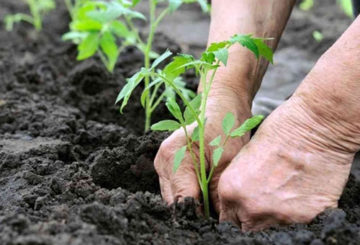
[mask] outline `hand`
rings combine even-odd
[[[176,201],[180,201],[186,197],[192,197],[200,201],[200,190],[195,171],[193,162],[190,153],[187,152],[182,163],[176,173],[173,172],[173,160],[176,151],[186,144],[186,139],[183,130],[179,129],[163,142],[159,150],[155,159],[155,168],[159,176],[161,192],[164,199],[169,205]],[[210,96],[209,96],[206,115],[207,119],[205,133],[205,143],[208,147],[206,150],[206,159],[212,159],[211,155],[213,150],[208,144],[216,137],[223,134],[221,125],[224,117],[227,112],[232,112],[237,120],[236,127],[251,116],[250,107],[247,103],[242,103],[239,95],[230,90],[226,90],[222,89],[218,89]],[[236,139],[231,139],[227,144],[223,155],[215,171],[209,187],[210,192],[210,196],[217,211],[219,210],[219,206],[217,190],[218,181],[222,172],[235,155],[239,152],[242,146],[247,143],[249,139],[249,135]],[[190,136],[196,125],[187,126]],[[193,152],[198,156],[199,147],[194,147]],[[207,163],[207,172],[210,167]]]
[[[349,130],[355,124],[346,124],[339,118],[333,117],[333,106],[326,106],[320,111],[319,107],[320,103],[315,99],[303,104],[300,99],[294,96],[275,110],[262,124],[255,135],[234,159],[221,176],[218,187],[220,199],[220,221],[232,221],[244,230],[258,230],[279,224],[307,223],[327,208],[335,208],[345,185],[349,174],[354,155],[358,148],[352,146],[349,142],[354,142],[353,137],[354,133]],[[312,113],[309,104],[317,106],[318,113]],[[324,110],[330,112],[331,118],[326,118]],[[315,95],[310,98],[317,98]]]

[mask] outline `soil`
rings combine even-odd
[[[196,214],[196,203],[190,198],[183,203],[167,207],[161,199],[157,176],[153,167],[153,159],[161,142],[167,135],[155,133],[142,134],[143,114],[139,102],[134,98],[125,111],[125,115],[120,115],[114,101],[119,90],[127,78],[141,66],[142,56],[136,49],[128,48],[122,55],[113,74],[109,74],[97,58],[76,62],[76,48],[71,44],[62,42],[60,36],[67,31],[68,16],[62,2],[58,1],[58,9],[46,17],[44,31],[39,35],[27,24],[18,24],[13,32],[0,31],[0,245],[60,245],[176,244],[360,244],[360,183],[357,163],[341,198],[338,209],[328,211],[320,215],[310,224],[276,228],[256,233],[245,233],[228,223],[219,223],[214,219],[206,220]],[[312,12],[307,14],[296,9],[278,51],[294,46],[299,49],[308,49],[314,59],[330,46],[350,22],[334,5],[321,4]],[[0,0],[0,18],[7,14],[26,10],[21,1]],[[160,52],[168,48],[177,53],[181,47],[161,33],[155,41],[155,49]],[[310,38],[314,29],[321,29],[327,38],[318,44]],[[160,107],[153,121],[168,117],[164,107]],[[190,74],[188,78],[191,89],[195,87],[195,78]]]

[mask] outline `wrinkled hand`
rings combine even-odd
[[[193,162],[190,153],[187,152],[181,164],[175,174],[173,171],[173,162],[176,151],[186,144],[186,139],[183,130],[179,129],[163,142],[159,150],[155,159],[155,168],[159,176],[161,193],[165,201],[169,204],[179,201],[186,197],[192,197],[200,201],[200,189],[195,171]],[[209,97],[206,115],[205,143],[208,148],[206,150],[206,159],[212,159],[212,147],[207,144],[216,137],[223,134],[221,124],[224,117],[227,112],[232,112],[237,120],[236,125],[237,127],[250,116],[250,106],[240,102],[238,95],[228,91],[222,95],[217,94]],[[223,155],[215,171],[211,182],[209,185],[210,196],[217,212],[219,207],[217,187],[220,176],[222,172],[227,166],[233,158],[249,140],[249,134],[243,137],[229,140],[227,144]],[[196,125],[187,126],[190,136]],[[194,146],[193,150],[195,155],[198,156],[199,148]],[[210,168],[209,163],[207,163],[207,172]]]
[[[335,208],[345,185],[350,171],[353,158],[356,151],[352,152],[345,147],[349,141],[344,137],[340,138],[339,142],[335,142],[337,132],[341,131],[341,124],[322,118],[321,113],[315,114],[308,114],[311,110],[297,99],[290,99],[278,108],[265,120],[249,143],[244,147],[222,174],[218,186],[220,201],[220,221],[229,221],[235,223],[244,230],[260,230],[277,224],[308,223],[327,208]]]

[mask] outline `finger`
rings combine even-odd
[[[211,200],[214,206],[215,211],[219,214],[220,212],[220,201],[218,193],[218,184],[222,173],[227,166],[229,164],[219,164],[219,165],[216,169],[209,185],[210,192],[211,196]]]
[[[174,202],[174,198],[172,194],[171,187],[169,179],[163,177],[159,177],[159,181],[160,185],[161,194],[163,198],[168,205],[172,204]]]
[[[170,178],[171,188],[172,194],[174,198],[174,201],[182,201],[186,197],[191,197],[197,200],[199,200],[200,193],[200,189],[197,175],[195,169],[194,163],[192,161],[192,156],[187,152],[180,166],[174,174],[172,167],[171,169],[172,173]]]
[[[236,209],[230,206],[226,206],[222,203],[220,201],[220,208],[219,221],[222,222],[230,222],[234,224],[239,227],[241,227],[241,223],[239,218],[238,217]]]

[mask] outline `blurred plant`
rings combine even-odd
[[[175,95],[167,98],[166,106],[176,120],[165,120],[152,125],[151,130],[168,131],[174,131],[182,127],[186,136],[187,144],[177,151],[174,157],[174,173],[178,169],[184,157],[186,150],[190,153],[201,190],[202,190],[205,216],[209,218],[209,208],[208,185],[223,153],[226,144],[230,138],[234,138],[242,136],[260,123],[264,116],[255,116],[243,123],[240,127],[233,129],[235,125],[235,118],[233,114],[227,113],[222,123],[222,126],[225,138],[220,135],[210,142],[210,146],[216,147],[212,153],[212,166],[208,174],[206,173],[205,152],[205,122],[206,124],[205,112],[208,96],[217,70],[221,63],[226,66],[228,57],[228,49],[233,45],[238,43],[247,48],[254,53],[257,58],[261,56],[272,62],[273,52],[264,42],[261,38],[254,38],[250,35],[234,35],[230,40],[211,44],[202,55],[200,59],[195,59],[192,55],[182,54],[174,57],[172,61],[165,66],[164,69],[156,69],[159,64],[166,59],[171,56],[171,52],[167,51],[153,62],[150,68],[144,67],[129,80],[127,85],[121,91],[116,102],[122,101],[121,109],[126,105],[132,92],[139,83],[147,76],[151,77],[154,81],[145,87],[145,91],[153,87],[157,89],[164,85],[166,92],[170,87],[181,100],[185,106],[185,110],[182,111],[176,101]],[[178,77],[184,74],[187,69],[194,69],[200,76],[200,80],[203,87],[203,92],[191,100],[177,82]],[[194,123],[198,124],[190,136],[187,130],[187,126]],[[199,146],[199,162],[193,151],[194,144]],[[160,96],[157,101],[162,101]]]
[[[352,18],[353,16],[353,9],[352,0],[337,0],[338,5],[340,6],[346,15]],[[301,10],[307,11],[311,9],[314,5],[314,0],[302,0],[302,1],[299,6]]]
[[[313,32],[313,37],[317,42],[321,42],[322,41],[324,37],[322,33],[320,31],[316,30],[314,31]]]
[[[73,19],[69,26],[71,31],[63,35],[63,40],[71,40],[78,45],[78,54],[77,59],[82,60],[86,59],[97,53],[108,70],[108,71],[112,72],[122,50],[129,45],[136,45],[136,40],[137,34],[134,32],[129,30],[125,24],[118,17],[124,17],[130,21],[135,18],[145,20],[145,17],[140,13],[132,10],[117,1],[112,1],[108,2],[100,1],[83,0],[81,1],[76,1],[74,5],[68,2],[69,11]]]
[[[340,5],[343,10],[345,14],[351,18],[353,17],[353,9],[352,0],[337,0],[338,4]]]
[[[27,22],[33,25],[38,32],[42,29],[42,23],[44,15],[48,13],[50,11],[54,9],[55,9],[56,5],[54,0],[24,0],[25,2],[28,6],[30,12],[30,16],[29,14],[19,13],[12,15],[6,15],[4,21],[6,26],[6,30],[11,31],[13,30],[14,23],[17,23],[22,21]]]
[[[300,8],[301,9],[305,11],[306,11],[310,10],[313,6],[314,4],[314,0],[302,0],[302,1],[299,6]]]
[[[198,2],[204,11],[209,11],[209,6],[205,0],[149,0],[149,32],[146,41],[143,40],[133,21],[135,19],[146,20],[143,14],[132,9],[142,0],[112,0],[109,2],[90,0],[65,0],[70,14],[73,20],[70,25],[70,31],[63,36],[63,40],[71,40],[78,45],[78,49],[79,53],[77,59],[82,60],[86,59],[98,53],[102,61],[110,72],[112,72],[120,54],[123,49],[128,46],[135,46],[144,54],[144,65],[146,69],[150,69],[150,61],[160,56],[152,50],[153,41],[158,25],[168,14],[172,13],[184,3],[191,3]],[[144,90],[142,97],[142,104],[145,109],[145,131],[149,131],[152,112],[160,102],[154,100],[158,91],[157,87]],[[159,2],[166,2],[169,4],[157,16],[156,12]],[[144,79],[145,88],[150,84],[150,78],[147,74]],[[162,94],[164,98],[169,95],[169,90]],[[179,84],[186,85],[178,79]],[[192,96],[189,90],[187,95]]]

